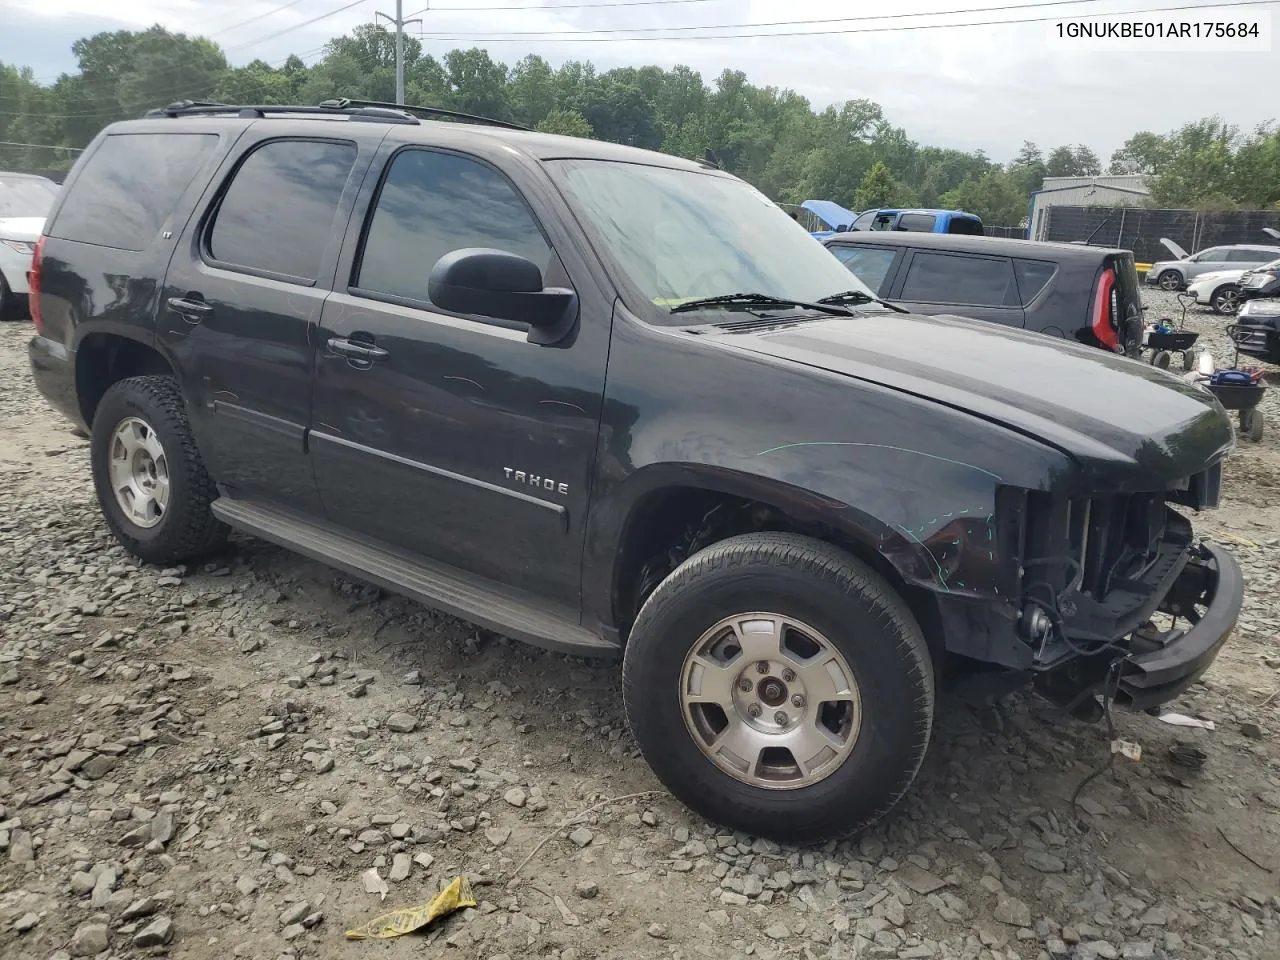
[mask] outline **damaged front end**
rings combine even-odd
[[[1243,600],[1243,580],[1237,561],[1223,547],[1195,541],[1191,525],[1174,507],[1209,508],[1217,505],[1221,478],[1220,462],[1166,491],[1083,497],[1005,490],[1001,507],[1017,539],[1019,615],[1016,631],[1030,653],[1028,668],[1040,693],[1082,719],[1096,719],[1102,711],[1096,695],[1104,691],[1119,705],[1150,711],[1182,693],[1205,672],[1233,631]]]

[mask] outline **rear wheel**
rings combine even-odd
[[[624,703],[628,721],[644,755],[661,781],[686,805],[711,820],[759,836],[795,841],[817,840],[854,833],[881,818],[909,787],[923,758],[933,722],[934,682],[931,658],[918,624],[888,582],[851,555],[817,540],[788,534],[754,534],[730,538],[691,557],[657,587],[644,605],[631,632],[623,663]]]
[[[1218,313],[1224,315],[1235,315],[1239,307],[1240,299],[1240,289],[1234,285],[1227,285],[1216,290],[1211,297],[1211,306]]]
[[[209,507],[217,492],[204,467],[191,434],[180,389],[175,379],[167,376],[139,376],[120,381],[107,390],[94,415],[91,437],[91,456],[95,488],[106,521],[118,540],[133,554],[146,562],[162,565],[201,558],[224,541],[228,528],[213,517]]]
[[[1182,276],[1175,270],[1170,269],[1162,272],[1157,278],[1157,282],[1160,288],[1166,291],[1171,291],[1178,290],[1182,285]]]
[[[1161,369],[1168,370],[1171,362],[1171,353],[1166,350],[1159,350],[1154,354],[1151,362],[1155,366]]]

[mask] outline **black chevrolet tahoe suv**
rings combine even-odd
[[[850,834],[884,815],[911,785],[929,742],[937,694],[976,679],[1003,692],[1028,682],[1075,715],[1096,717],[1106,703],[1147,710],[1180,694],[1204,672],[1233,629],[1244,591],[1238,564],[1218,546],[1197,542],[1181,510],[1214,507],[1233,434],[1227,415],[1207,391],[1161,370],[1094,348],[965,319],[918,316],[883,305],[779,207],[742,181],[708,165],[636,149],[342,100],[311,108],[180,104],[104,129],[71,171],[33,259],[31,367],[42,395],[91,434],[92,476],[107,524],[135,556],[159,566],[205,557],[236,528],[513,637],[576,655],[620,655],[626,716],[644,755],[664,785],[707,818],[758,835],[804,840]]]

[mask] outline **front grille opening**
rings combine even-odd
[[[1168,520],[1168,510],[1162,494],[1123,494],[1089,498],[1063,498],[1035,492],[1029,496],[1024,561],[1026,586],[1040,599],[1047,599],[1049,589],[1055,597],[1075,591],[1103,601],[1116,584],[1138,578],[1157,558]]]

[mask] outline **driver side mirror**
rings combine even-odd
[[[540,269],[528,259],[506,251],[484,248],[465,248],[450,252],[437,261],[428,278],[428,294],[433,304],[444,310],[529,325],[528,342],[546,345],[555,344],[567,334],[577,319],[578,305],[576,292],[565,288],[545,288]]]

